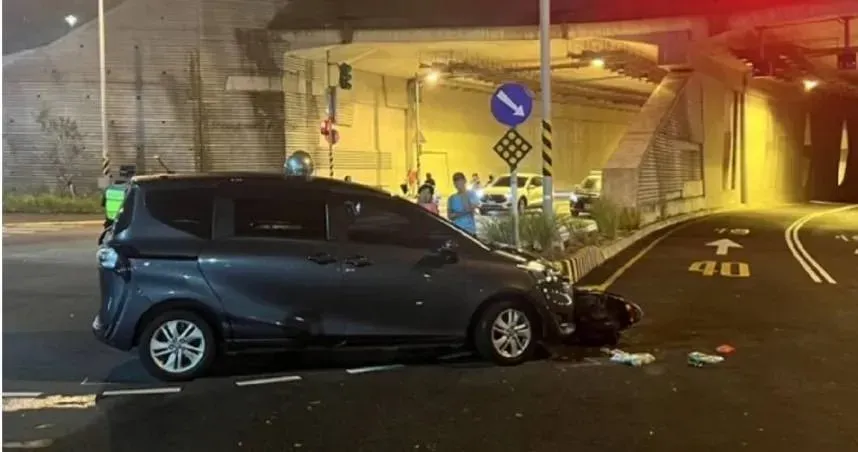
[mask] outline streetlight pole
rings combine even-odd
[[[421,79],[418,73],[414,80],[415,94],[415,127],[416,131],[415,156],[415,160],[417,179],[419,188],[421,173],[422,141],[422,135],[420,114],[421,92]]]
[[[543,210],[548,217],[554,218],[554,200],[552,148],[551,97],[551,65],[550,0],[540,0],[539,6],[540,12],[540,68],[542,99],[542,135],[543,187]]]
[[[100,86],[100,113],[102,148],[102,173],[105,186],[109,183],[111,164],[109,157],[108,146],[108,137],[107,116],[106,111],[107,103],[106,98],[107,94],[106,83],[106,61],[105,38],[105,29],[104,0],[98,0],[98,20],[99,54]]]

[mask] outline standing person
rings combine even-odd
[[[491,185],[494,181],[495,179],[493,174],[489,174],[488,176],[487,185]]]
[[[427,172],[426,175],[426,177],[425,184],[429,184],[430,185],[434,188],[436,186],[436,182],[432,176],[432,174]]]
[[[480,179],[478,173],[474,173],[472,174],[471,183],[471,190],[472,190],[476,191],[481,189],[482,187]]]
[[[437,202],[434,196],[434,187],[428,184],[423,184],[425,185],[421,186],[418,192],[418,205],[435,214],[439,214],[439,210]]]
[[[467,179],[463,173],[458,172],[453,175],[453,182],[457,192],[448,198],[448,218],[455,224],[474,235],[476,235],[476,221],[475,214],[479,207],[479,200],[475,192],[467,189]]]
[[[346,175],[344,179],[345,182],[352,182],[352,177],[350,175]]]
[[[406,180],[403,186],[407,187],[403,191],[403,195],[414,195],[417,191],[418,175],[417,171],[412,168],[407,171]]]

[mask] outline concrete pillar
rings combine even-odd
[[[810,193],[812,199],[821,200],[833,200],[837,197],[838,185],[838,170],[844,113],[840,100],[832,96],[819,93],[812,100],[812,105],[810,113],[811,144]]]
[[[846,121],[848,145],[848,151],[846,163],[846,169],[843,183],[840,188],[840,193],[842,200],[850,202],[858,202],[858,105],[851,104],[846,112]]]

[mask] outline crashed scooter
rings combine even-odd
[[[557,301],[562,300],[563,308],[555,307],[553,316],[558,328],[552,330],[559,331],[559,337],[544,337],[545,347],[557,344],[586,346],[591,347],[614,346],[618,343],[623,332],[639,322],[643,316],[643,311],[640,306],[615,293],[594,289],[574,287],[569,278],[552,269],[551,263],[539,255],[513,246],[493,242],[491,246],[520,256],[536,263],[552,276],[553,283],[543,285],[544,294],[547,299]]]

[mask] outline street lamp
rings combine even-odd
[[[104,0],[98,0],[98,26],[99,48],[100,91],[100,113],[102,148],[102,167],[103,183],[106,187],[109,183],[110,165],[108,150],[108,134],[106,108],[107,104],[106,97],[106,79],[105,36],[105,27]]]
[[[550,219],[554,217],[554,199],[552,169],[552,142],[551,119],[551,36],[550,32],[551,28],[550,14],[551,10],[551,0],[539,0],[540,76],[540,81],[542,96],[542,123],[543,201],[543,210]]]
[[[436,70],[432,70],[426,74],[424,78],[425,81],[430,84],[435,84],[440,80],[440,76],[441,76],[440,72]]]

